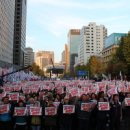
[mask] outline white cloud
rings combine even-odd
[[[77,30],[77,28],[81,29],[82,27],[83,26],[88,25],[89,22],[97,22],[95,23],[100,24],[104,24],[104,25],[108,24],[109,26],[110,22],[112,24],[116,23],[117,24],[118,22],[124,20],[122,19],[127,19],[128,17],[127,15],[119,16],[112,16],[110,17],[106,16],[101,18],[100,16],[97,20],[97,18],[95,15],[95,18],[89,18],[89,21],[88,20],[86,16],[86,18],[78,16],[76,17],[69,15],[63,15],[59,14],[61,15],[44,14],[39,14],[39,15],[36,19],[38,20],[39,26],[40,24],[42,28],[45,29],[57,37],[59,37],[63,35],[63,34],[68,32],[69,29],[76,28]],[[41,18],[44,17],[44,19],[42,22]]]

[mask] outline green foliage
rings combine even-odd
[[[114,76],[119,75],[120,71],[124,74],[122,75],[129,75],[130,73],[130,33],[128,33],[128,35],[124,37],[121,38],[121,43],[120,41],[119,48],[117,50],[115,55],[114,55],[112,59],[108,64],[106,71],[108,73],[110,73]]]

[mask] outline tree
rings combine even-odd
[[[120,42],[119,47],[116,52],[116,53],[108,64],[106,71],[108,73],[110,73],[114,76],[118,76],[121,71],[123,75],[129,75],[130,73],[130,33],[127,34],[129,35],[127,35],[123,37],[122,37]]]
[[[90,74],[93,78],[93,76],[102,74],[104,71],[104,67],[101,61],[101,58],[96,56],[91,56],[87,65],[87,66],[89,69]]]
[[[41,68],[37,65],[35,64],[37,63],[33,63],[32,65],[32,69],[33,73],[40,76],[44,76],[44,71],[40,69]]]

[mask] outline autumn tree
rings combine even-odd
[[[37,65],[35,64],[37,63],[33,63],[32,66],[32,72],[37,75],[42,76],[44,76],[44,71],[40,69],[41,68]]]
[[[102,74],[104,72],[104,68],[100,57],[95,56],[91,56],[87,65],[87,66],[89,69],[90,74],[93,78],[93,76]]]
[[[127,35],[123,37],[122,37],[120,42],[119,47],[116,52],[116,53],[108,64],[107,70],[106,68],[107,73],[111,73],[113,75],[119,75],[119,74],[121,71],[123,75],[129,75],[130,73],[130,33],[127,34],[129,35]]]

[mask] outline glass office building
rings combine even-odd
[[[74,70],[75,58],[78,57],[78,47],[80,43],[80,29],[71,29],[68,34],[68,40],[69,50],[70,64],[69,62],[70,71],[73,72]]]
[[[105,40],[105,48],[106,48],[114,44],[118,45],[120,43],[121,37],[128,35],[125,33],[112,33],[112,34],[108,36]]]

